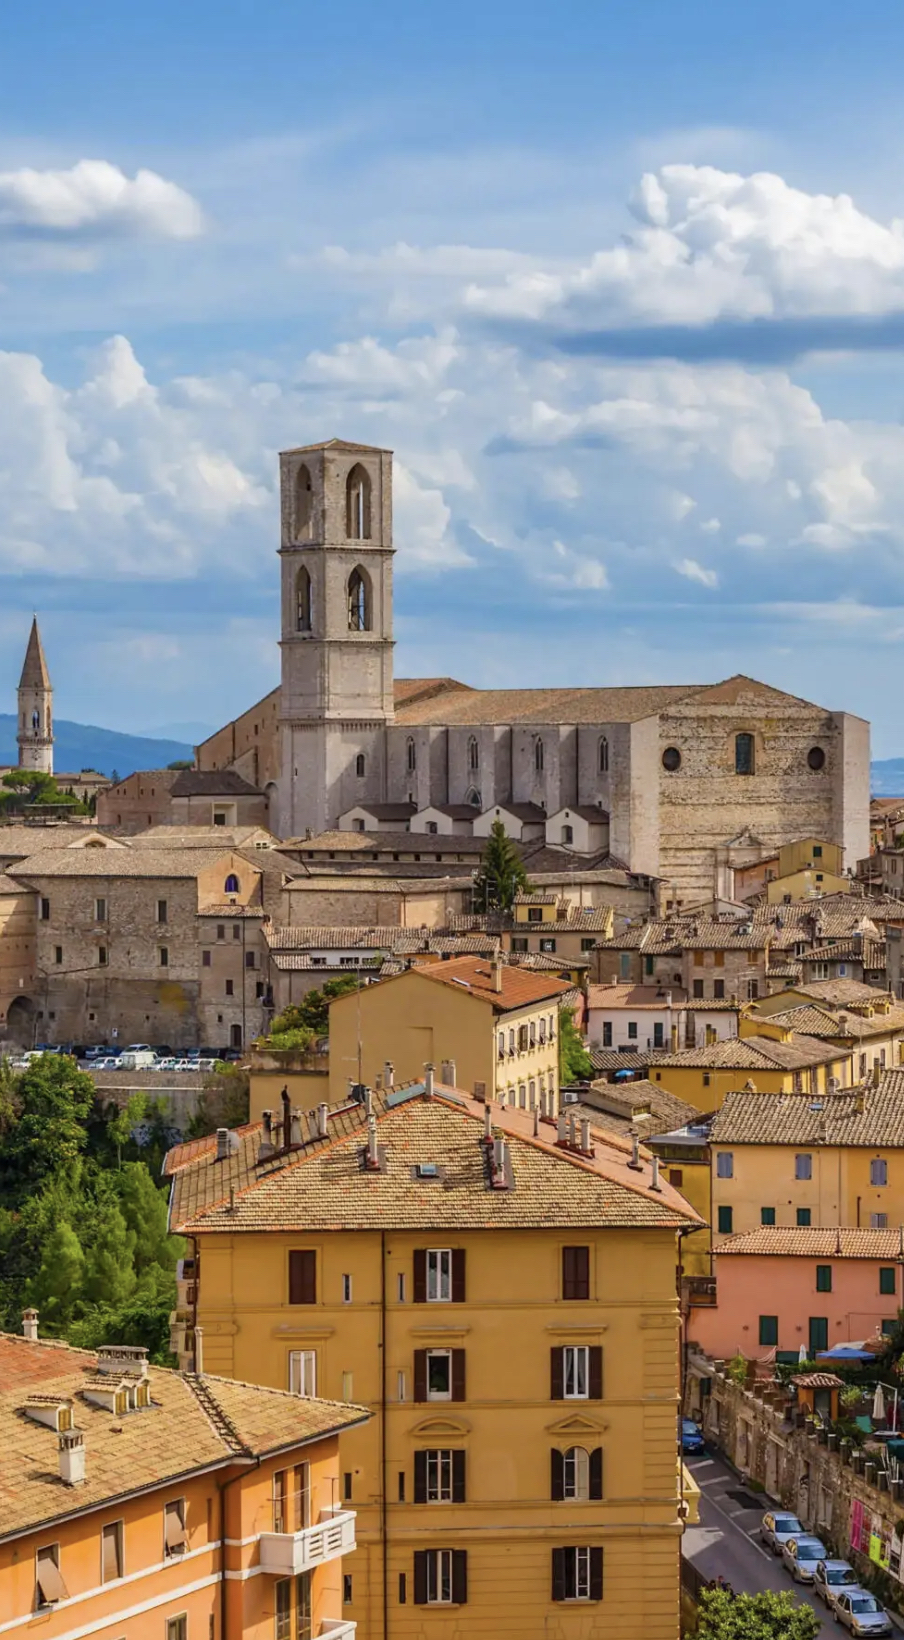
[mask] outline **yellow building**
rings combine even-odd
[[[830,894],[851,893],[851,879],[823,870],[817,870],[811,867],[805,867],[768,880],[765,884],[767,903],[771,905],[791,903]]]
[[[740,1035],[754,1034],[758,1037],[776,1035],[776,1039],[783,1040],[781,1032],[790,1031],[835,1043],[852,1056],[852,1081],[863,1082],[871,1073],[880,1072],[904,1062],[904,1005],[880,993],[874,993],[870,1004],[853,1010],[825,1006],[812,999],[761,1017],[751,1013],[740,1022]]]
[[[677,1640],[682,1475],[676,1445],[679,1378],[679,1322],[675,1285],[678,1234],[698,1222],[679,1194],[626,1146],[609,1145],[563,1114],[557,1122],[428,1084],[373,1097],[323,1114],[322,1132],[282,1152],[261,1126],[178,1148],[167,1160],[173,1183],[171,1227],[192,1239],[197,1263],[197,1315],[210,1371],[365,1404],[372,1422],[343,1439],[342,1502],[356,1510],[358,1551],[348,1562],[346,1618],[358,1622],[358,1640],[452,1639],[607,1634],[626,1640]]]
[[[737,1092],[728,1095],[711,1129],[713,1240],[757,1229],[762,1225],[883,1228],[904,1224],[904,1070],[885,1072],[876,1085],[843,1090],[814,1099],[808,1092],[780,1099],[761,1093]]]
[[[419,967],[334,1000],[330,1007],[330,1097],[333,1104],[345,1098],[352,1082],[374,1087],[385,1080],[390,1065],[396,1084],[422,1077],[425,1064],[444,1066],[441,1079],[488,1098],[524,1108],[539,1107],[554,1115],[558,1107],[558,1008],[571,987],[557,977],[468,956]]]
[[[648,1074],[651,1080],[665,1083],[670,1092],[704,1112],[718,1111],[727,1095],[752,1081],[757,1091],[772,1093],[808,1091],[814,1094],[825,1091],[832,1079],[847,1087],[852,1081],[851,1049],[784,1029],[779,1040],[760,1034],[723,1040],[701,1047],[651,1057]],[[742,1016],[738,1026],[743,1029],[745,1022]]]

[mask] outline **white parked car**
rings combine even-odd
[[[824,1544],[816,1536],[800,1535],[789,1540],[782,1546],[781,1557],[785,1567],[796,1581],[808,1583],[813,1582],[817,1564],[825,1559],[827,1552]]]
[[[189,1072],[194,1073],[198,1071],[200,1067],[200,1061],[195,1059],[181,1058],[176,1060],[172,1068],[179,1073]]]
[[[177,1064],[177,1059],[173,1056],[167,1056],[158,1060],[154,1068],[160,1071],[167,1071],[175,1069]]]
[[[893,1634],[892,1626],[887,1613],[875,1596],[859,1587],[845,1591],[838,1598],[833,1614],[836,1622],[856,1636],[887,1637]]]
[[[796,1516],[789,1512],[777,1511],[768,1513],[763,1517],[759,1531],[761,1541],[769,1547],[775,1555],[779,1555],[785,1543],[791,1539],[804,1533],[804,1528]]]
[[[824,1602],[829,1610],[833,1610],[840,1595],[858,1583],[857,1574],[848,1563],[840,1559],[827,1559],[819,1562],[814,1571],[814,1591]]]

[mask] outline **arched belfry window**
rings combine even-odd
[[[598,752],[598,769],[600,773],[608,773],[609,769],[609,745],[607,737],[604,736],[600,738]]]
[[[297,469],[294,492],[294,536],[296,540],[310,540],[312,535],[313,502],[311,477],[308,467],[303,464]]]
[[[303,566],[299,570],[296,581],[296,630],[300,632],[311,632],[313,627],[312,590],[311,578],[308,569]]]
[[[351,539],[362,540],[371,538],[371,480],[365,468],[359,464],[350,471],[347,482],[347,536]]]
[[[416,744],[414,738],[409,736],[406,743],[406,752],[407,770],[413,773],[416,769],[417,759]]]
[[[466,803],[478,810],[482,809],[482,799],[481,794],[477,789],[472,787],[468,792],[466,798]]]
[[[755,771],[755,747],[754,736],[749,733],[738,733],[735,738],[735,770],[738,775],[753,775]]]
[[[476,772],[479,768],[479,750],[477,738],[474,736],[470,736],[467,745],[467,755],[468,769]]]
[[[370,630],[372,625],[371,592],[369,579],[360,568],[356,568],[349,577],[348,586],[348,630],[361,632]]]
[[[544,744],[542,738],[538,736],[535,740],[534,745],[534,754],[535,770],[538,774],[542,774],[544,770]]]

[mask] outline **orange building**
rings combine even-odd
[[[38,1629],[43,1640],[121,1640],[311,1640],[315,1636],[352,1640],[356,1623],[342,1620],[342,1556],[355,1548],[354,1514],[341,1503],[338,1433],[366,1420],[364,1409],[211,1377],[149,1366],[142,1349],[125,1347],[86,1352],[57,1341],[1,1335],[0,1356],[0,1632],[15,1638]],[[26,1331],[36,1333],[35,1312],[26,1312]]]

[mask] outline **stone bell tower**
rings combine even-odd
[[[280,700],[281,765],[279,829],[283,838],[328,828],[341,811],[364,797],[375,801],[384,795],[386,750],[384,730],[393,717],[392,558],[391,451],[333,440],[281,453],[281,677]]]
[[[24,770],[53,774],[53,754],[52,687],[42,645],[36,616],[32,625],[18,691],[18,733],[19,767]]]

